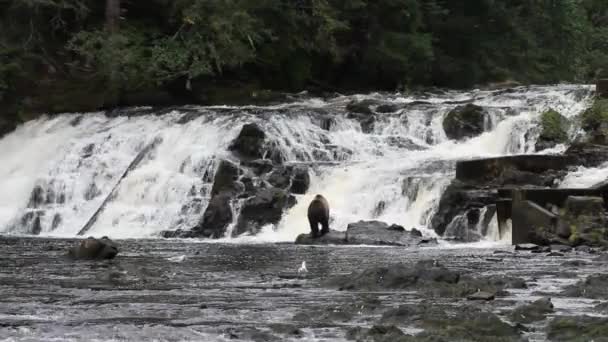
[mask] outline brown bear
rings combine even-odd
[[[323,196],[318,194],[311,202],[308,209],[308,218],[310,225],[312,238],[316,238],[324,235],[329,232],[329,205],[327,201]],[[320,235],[319,234],[318,224],[321,224],[322,227]]]
[[[96,239],[92,237],[83,240],[76,246],[69,249],[68,254],[71,257],[75,259],[113,259],[118,253],[118,249],[112,240],[105,236],[100,239]]]

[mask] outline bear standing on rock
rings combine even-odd
[[[314,199],[311,202],[308,209],[308,218],[310,225],[312,238],[316,238],[324,235],[329,232],[329,205],[326,199],[321,195],[316,195]],[[320,235],[319,234],[318,224],[321,224],[322,227]]]

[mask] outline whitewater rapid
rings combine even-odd
[[[588,107],[592,86],[560,85],[516,89],[512,91],[477,91],[407,96],[400,94],[374,94],[338,97],[326,100],[314,98],[277,106],[259,107],[184,107],[161,113],[145,108],[129,109],[117,116],[100,113],[76,113],[45,117],[26,123],[0,141],[0,233],[29,234],[36,224],[43,236],[73,237],[91,217],[118,182],[120,177],[139,152],[155,140],[160,142],[122,182],[87,235],[106,235],[112,238],[156,238],[163,230],[190,229],[199,221],[209,201],[214,172],[220,159],[234,159],[227,148],[245,123],[258,122],[291,164],[302,163],[311,166],[311,187],[305,195],[297,195],[297,205],[286,212],[277,227],[265,227],[256,237],[225,238],[234,241],[293,241],[298,234],[309,231],[305,210],[315,194],[322,193],[331,203],[331,227],[343,231],[349,223],[364,219],[375,219],[421,230],[431,237],[435,233],[427,228],[442,193],[454,176],[455,160],[534,152],[540,114],[551,107],[570,119]],[[442,126],[443,118],[452,109],[465,102],[471,102],[486,108],[490,114],[486,131],[481,136],[463,141],[448,140]],[[413,105],[394,113],[380,114],[371,132],[365,134],[357,120],[346,117],[344,106],[354,99],[376,99],[400,105],[424,101],[423,105]],[[329,116],[334,119],[330,131],[323,129],[319,119]],[[565,147],[559,146],[548,152],[558,152]]]

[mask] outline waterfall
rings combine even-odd
[[[264,241],[292,241],[300,233],[309,231],[306,212],[309,201],[318,193],[324,194],[331,206],[331,228],[345,231],[347,224],[363,219],[375,219],[417,229],[430,236],[435,235],[427,227],[443,192],[454,176],[455,161],[463,159],[534,152],[535,133],[540,113],[549,108],[554,108],[567,117],[573,117],[586,107],[592,87],[573,85],[520,87],[509,91],[476,91],[413,95],[395,94],[374,94],[337,97],[325,100],[315,98],[276,106],[214,107],[186,106],[163,112],[145,108],[129,108],[115,116],[103,113],[67,114],[41,118],[24,124],[0,140],[0,233],[74,237],[108,199],[85,235],[107,235],[114,238],[154,238],[163,230],[190,229],[198,223],[210,199],[215,169],[220,159],[236,160],[227,148],[245,123],[257,122],[279,149],[288,163],[311,166],[311,186],[305,195],[296,195],[297,204],[285,212],[279,225],[265,228],[256,236],[238,239]],[[442,126],[445,115],[461,103],[474,103],[487,109],[489,115],[484,122],[486,131],[477,137],[461,141],[448,140]],[[372,99],[394,104],[398,111],[378,115],[371,130],[364,132],[359,121],[346,115],[345,105],[350,101]],[[133,159],[154,140],[159,141],[121,181]],[[236,216],[239,210],[238,203],[233,208]],[[323,123],[331,117],[331,125]]]

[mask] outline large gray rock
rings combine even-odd
[[[205,237],[220,238],[224,236],[227,228],[233,221],[232,206],[232,196],[228,193],[220,193],[211,199],[203,215],[201,222],[191,230],[198,236]]]
[[[409,232],[403,229],[399,229],[395,226],[390,226],[384,222],[376,221],[359,221],[359,222],[348,224],[346,234],[346,240],[349,245],[382,245],[405,246],[415,246],[427,243],[431,243],[431,239],[426,239],[421,236],[418,231]]]
[[[238,153],[242,156],[256,159],[264,157],[264,148],[266,135],[260,126],[254,123],[246,124],[242,127],[241,131],[237,137],[232,143],[229,148],[230,150]]]
[[[247,159],[251,160],[265,158],[269,159],[276,163],[283,163],[283,156],[275,144],[267,139],[266,134],[260,126],[254,123],[250,123],[243,126],[239,134],[229,147],[229,150],[233,152],[242,159],[246,160]]]
[[[267,181],[274,187],[282,189],[286,189],[290,186],[293,175],[294,170],[292,166],[286,166],[277,168],[268,176]]]
[[[482,107],[471,104],[457,107],[448,113],[443,122],[443,127],[447,137],[451,139],[459,140],[465,138],[469,138],[477,136],[484,132],[485,128],[485,124],[488,114]]]
[[[75,259],[101,260],[108,259],[113,259],[118,253],[118,249],[115,243],[105,236],[100,239],[98,239],[91,237],[81,241],[78,245],[73,247],[68,250],[68,256]]]
[[[314,238],[309,234],[300,234],[296,239],[295,243],[302,245],[342,245],[347,243],[346,238],[344,232],[335,231],[330,229],[330,232],[318,238]]]
[[[232,234],[236,236],[247,232],[255,234],[264,226],[268,224],[278,224],[283,214],[284,210],[288,209],[294,206],[296,202],[295,197],[284,190],[273,188],[261,189],[252,197],[246,200],[242,205],[238,221],[235,229]]]
[[[376,117],[371,107],[379,104],[379,102],[375,100],[365,100],[361,101],[353,101],[346,105],[347,117],[359,121],[361,128],[364,133],[368,133],[372,131],[376,120]]]
[[[221,160],[217,170],[215,174],[211,196],[217,195],[221,193],[230,192],[228,193],[236,194],[243,191],[243,185],[236,182],[242,173],[238,166],[231,162],[227,160]]]
[[[308,190],[310,186],[311,181],[309,172],[307,168],[298,167],[294,169],[293,177],[290,189],[291,193],[298,194],[305,194]]]

